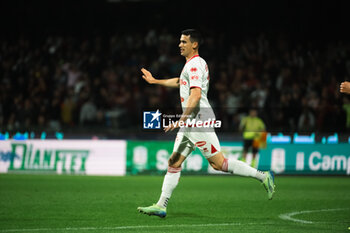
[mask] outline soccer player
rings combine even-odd
[[[265,129],[265,125],[261,118],[260,119],[257,115],[257,111],[256,109],[252,109],[249,111],[249,115],[243,118],[242,119],[239,126],[239,130],[243,131],[244,146],[243,147],[243,157],[244,161],[246,161],[246,157],[249,149],[251,148],[252,150],[252,154],[253,156],[251,165],[252,167],[256,167],[256,156],[259,150],[259,146],[258,145],[254,145],[254,140],[261,137],[261,133],[266,130]]]
[[[348,81],[344,81],[346,82],[342,82],[340,86],[340,91],[341,93],[345,93],[350,94],[350,82]]]
[[[268,199],[272,199],[275,190],[274,179],[272,172],[261,172],[241,161],[234,159],[226,159],[221,151],[219,141],[214,130],[207,132],[199,132],[192,127],[184,127],[179,130],[176,137],[172,154],[168,161],[168,169],[163,181],[162,190],[160,197],[157,203],[147,207],[138,207],[138,211],[150,215],[154,215],[165,218],[167,205],[170,198],[179,181],[181,170],[181,166],[184,161],[197,146],[209,163],[214,169],[242,176],[252,177],[261,181],[268,194]],[[165,133],[171,131],[177,128],[188,119],[200,119],[204,115],[214,115],[211,107],[207,98],[207,94],[209,86],[209,71],[205,60],[199,56],[199,47],[202,41],[200,33],[194,29],[187,29],[182,32],[179,45],[181,55],[185,57],[186,63],[179,78],[178,77],[167,79],[155,79],[149,71],[143,68],[141,69],[143,79],[150,84],[156,84],[168,87],[180,88],[180,96],[183,112],[180,120],[164,128]]]

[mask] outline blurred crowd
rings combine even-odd
[[[141,32],[116,33],[106,36],[60,36],[54,35],[39,39],[22,36],[13,40],[0,38],[0,131],[43,129],[60,130],[67,128],[91,127],[121,129],[130,129],[141,127],[142,111],[162,108],[179,107],[180,103],[178,90],[148,85],[141,77],[140,69],[144,67],[150,70],[156,78],[167,78],[179,76],[185,62],[184,58],[180,56],[178,46],[180,36],[164,29]],[[200,49],[200,54],[208,63],[211,78],[209,98],[218,118],[223,120],[223,131],[237,131],[240,120],[252,108],[257,108],[269,131],[294,132],[343,132],[350,129],[350,99],[339,92],[339,83],[350,78],[350,43],[346,41],[322,42],[298,41],[282,35],[268,35],[262,34],[237,40],[223,32],[205,35],[203,45]]]

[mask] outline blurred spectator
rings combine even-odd
[[[161,27],[142,32],[126,31],[108,35],[84,35],[80,36],[50,35],[40,41],[33,38],[22,36],[15,39],[0,39],[0,127],[7,130],[29,129],[33,127],[47,127],[55,130],[66,127],[85,125],[93,122],[99,127],[132,127],[140,123],[140,115],[143,110],[172,106],[176,107],[174,100],[179,98],[176,90],[162,88],[152,89],[146,86],[140,75],[139,69],[143,66],[147,67],[158,77],[165,75],[172,77],[178,77],[185,61],[173,47],[174,43],[178,43],[179,35]],[[346,111],[349,120],[348,100],[342,99],[339,90],[340,82],[350,76],[350,47],[348,42],[329,42],[320,46],[307,42],[297,42],[290,38],[273,34],[265,34],[233,40],[233,36],[217,32],[208,35],[201,53],[204,56],[217,49],[218,56],[205,57],[210,67],[210,98],[217,114],[225,123],[223,129],[231,132],[238,130],[240,116],[244,110],[253,106],[257,107],[271,131],[291,131],[302,130],[329,131],[346,127],[344,117]],[[217,47],[217,41],[228,46],[224,48]],[[146,94],[150,98],[143,98]]]
[[[75,110],[76,104],[74,100],[73,91],[71,88],[70,91],[66,97],[65,97],[63,102],[61,106],[61,115],[62,123],[66,125],[70,126],[74,125],[73,118],[74,117],[73,115]]]
[[[304,108],[299,118],[298,125],[298,131],[301,132],[309,132],[314,131],[315,127],[315,118],[312,112],[308,107],[304,107]]]
[[[89,98],[82,106],[80,112],[80,124],[83,125],[91,125],[95,123],[96,123],[97,115],[97,108],[91,98]]]

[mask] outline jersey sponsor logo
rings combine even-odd
[[[181,98],[181,102],[184,102],[184,98],[182,96]]]
[[[180,85],[187,85],[187,82],[185,80],[181,79],[180,80]]]
[[[147,111],[143,112],[143,128],[146,129],[160,129],[161,127],[161,123],[160,116],[163,114],[161,114],[158,109],[157,111]]]
[[[191,80],[198,80],[200,78],[196,75],[192,75],[194,76],[191,76]]]
[[[211,152],[212,154],[216,152],[217,152],[217,150],[212,144],[211,147]]]
[[[206,141],[199,141],[194,144],[198,147],[201,147],[205,145],[206,143]]]
[[[192,67],[190,70],[190,72],[196,72],[197,70],[197,68],[196,67]]]

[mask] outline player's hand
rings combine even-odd
[[[350,82],[346,81],[344,83],[343,81],[340,85],[340,91],[341,93],[345,93],[350,94]]]
[[[179,122],[178,121],[174,123],[169,125],[170,126],[165,127],[164,130],[166,132],[172,131],[177,128],[179,127]]]
[[[143,73],[142,78],[148,82],[150,84],[154,84],[156,83],[156,79],[152,76],[151,72],[150,72],[144,68],[142,68],[141,71]]]

